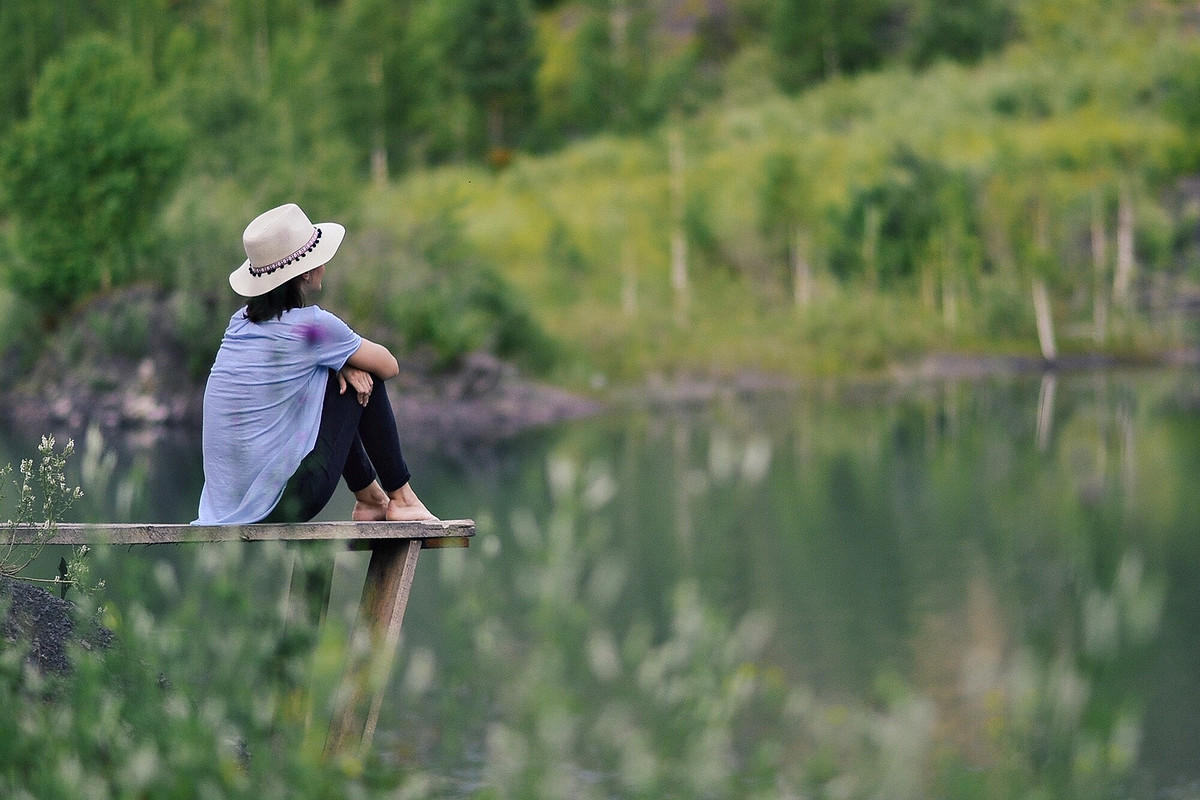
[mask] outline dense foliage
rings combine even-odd
[[[93,3],[60,2],[53,13],[37,2],[8,2],[0,12],[0,35],[6,63],[15,66],[0,79],[1,132],[23,117],[44,65],[82,32],[102,31],[124,40],[165,87],[210,83],[202,102],[187,102],[182,109],[194,119],[240,125],[268,95],[291,94],[295,112],[311,111],[311,103],[332,99],[337,109],[326,121],[342,131],[362,157],[381,147],[393,163],[404,164],[415,155],[432,161],[485,152],[487,148],[558,140],[564,135],[611,125],[644,128],[691,96],[711,96],[712,75],[744,48],[768,41],[777,53],[773,70],[791,91],[832,75],[899,61],[929,62],[943,56],[975,59],[1017,35],[1014,16],[995,0],[873,0],[845,9],[821,0],[732,0],[695,6],[662,0],[554,0],[533,4],[525,0],[410,0],[400,3],[359,0],[331,2],[231,0],[162,4],[104,0]],[[304,90],[319,75],[332,86],[317,97]],[[562,114],[568,108],[591,119],[574,121]]]
[[[74,628],[84,630],[99,624],[112,634],[108,647],[71,647],[69,669],[63,673],[42,672],[25,656],[29,641],[0,643],[0,712],[13,730],[0,754],[0,795],[16,800],[74,798],[345,798],[366,796],[374,781],[354,758],[342,763],[324,762],[320,756],[322,742],[316,734],[306,741],[306,689],[314,630],[301,615],[288,615],[288,607],[251,601],[246,586],[273,581],[292,555],[281,547],[256,549],[254,560],[244,561],[238,547],[205,549],[195,569],[181,574],[167,561],[146,565],[124,563],[118,594],[80,599]],[[97,569],[112,576],[117,562],[102,548],[91,554]],[[235,626],[214,626],[213,620],[239,620]],[[136,589],[137,600],[123,592]]]
[[[129,281],[137,275],[135,256],[143,246],[154,215],[172,188],[183,162],[182,135],[164,108],[150,97],[151,83],[124,48],[103,37],[86,37],[71,43],[58,60],[50,62],[34,93],[29,116],[13,128],[3,153],[6,199],[16,221],[14,241],[19,255],[8,274],[12,285],[20,295],[45,312],[60,311],[91,292]]]
[[[0,76],[4,204],[1,307],[35,305],[54,318],[97,291],[144,279],[187,297],[189,328],[196,343],[214,337],[235,300],[222,285],[240,258],[239,231],[261,209],[288,200],[349,223],[359,244],[330,282],[333,305],[349,299],[361,315],[351,322],[404,349],[428,347],[445,364],[473,348],[501,349],[548,369],[551,337],[568,343],[567,377],[597,372],[636,376],[655,369],[764,367],[805,372],[837,365],[872,368],[935,347],[1035,350],[1050,359],[1067,350],[1143,351],[1182,346],[1195,338],[1186,305],[1197,284],[1196,199],[1189,177],[1200,163],[1194,97],[1200,50],[1188,3],[1066,0],[873,0],[847,5],[815,0],[734,0],[696,5],[657,0],[410,0],[401,4],[370,0],[211,0],[170,4],[62,3],[53,19],[27,1],[0,8],[0,46],[14,68]],[[371,299],[383,283],[407,293]]]

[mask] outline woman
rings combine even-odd
[[[345,227],[336,223],[313,224],[296,204],[287,204],[263,213],[248,225],[242,238],[248,259],[229,276],[231,287],[248,302],[230,319],[207,383],[204,397],[202,443],[205,481],[195,524],[234,524],[308,521],[331,499],[340,475],[357,498],[351,517],[356,520],[412,520],[435,519],[411,489],[392,410],[382,382],[398,374],[398,363],[385,347],[359,336],[335,315],[305,303],[308,292],[320,290],[326,266],[344,239]]]

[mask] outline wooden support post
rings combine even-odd
[[[303,624],[318,627],[323,623],[328,608],[334,568],[332,563],[314,562],[304,542],[292,549],[289,561],[289,572],[285,592],[285,625]]]
[[[311,553],[312,542],[301,542],[291,549],[282,601],[282,616],[285,631],[291,633],[295,629],[316,631],[314,646],[319,640],[319,632],[325,627],[335,567],[333,561],[318,561],[313,559]],[[304,728],[307,734],[312,724],[315,711],[312,688],[316,681],[316,658],[310,662],[306,684],[310,689],[307,695],[304,716]]]
[[[399,640],[401,626],[415,572],[421,542],[417,540],[373,541],[371,558],[361,600],[358,620],[351,638],[348,660],[339,690],[325,749],[327,755],[343,753],[353,749],[362,757],[370,748]]]

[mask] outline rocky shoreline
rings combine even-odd
[[[205,377],[210,359],[190,346],[188,328],[177,320],[169,295],[154,286],[135,286],[99,297],[74,313],[70,322],[45,334],[45,341],[0,354],[0,424],[33,436],[48,433],[73,437],[93,426],[104,434],[131,433],[151,439],[174,432],[199,433]],[[602,408],[599,402],[531,380],[513,366],[486,353],[472,353],[450,368],[436,368],[431,360],[412,355],[401,362],[401,374],[388,383],[389,394],[407,438],[432,442],[493,440],[524,430],[593,414]]]
[[[398,419],[402,420],[406,438],[426,442],[461,441],[487,441],[508,437],[528,428],[544,426],[595,414],[604,407],[600,402],[525,379],[512,366],[486,354],[472,354],[455,370],[432,373],[413,363],[403,364],[401,374],[389,384],[389,394]],[[172,380],[164,367],[148,357],[132,368],[133,379],[122,382],[116,377],[99,381],[92,375],[69,375],[56,382],[37,382],[0,394],[0,423],[30,433],[60,431],[74,436],[93,425],[103,432],[200,431],[204,386]]]
[[[200,431],[204,379],[188,370],[188,353],[180,339],[184,335],[167,314],[155,313],[167,302],[159,289],[134,287],[93,302],[72,324],[50,336],[30,369],[20,367],[20,358],[11,352],[0,365],[0,424],[33,437],[46,433],[74,437],[93,426],[105,434],[133,434],[148,441],[175,432],[193,435]],[[739,395],[800,388],[811,383],[829,384],[830,378],[804,380],[746,371],[722,378],[708,375],[651,378],[642,385],[609,391],[605,402],[530,380],[512,365],[485,353],[473,353],[449,369],[435,369],[417,356],[401,361],[401,372],[387,387],[406,441],[442,446],[492,442],[526,430],[597,414],[610,404],[688,405],[731,392]],[[865,383],[884,382],[900,386],[929,381],[984,378],[991,375],[1158,366],[1200,366],[1200,350],[1193,350],[1125,358],[1102,354],[1068,354],[1050,363],[1036,356],[934,353],[895,366]]]
[[[490,442],[508,438],[523,431],[595,415],[610,403],[526,379],[514,366],[487,354],[478,353],[467,356],[456,368],[434,372],[415,360],[402,362],[400,374],[389,383],[389,395],[407,441],[436,445]],[[92,425],[105,434],[134,433],[152,439],[170,432],[199,433],[202,413],[203,384],[179,379],[169,362],[149,357],[135,363],[93,364],[55,380],[32,380],[0,393],[0,424],[31,434],[50,433],[77,436]],[[878,380],[901,385],[940,380],[979,379],[993,375],[1148,367],[1200,367],[1200,351],[1185,351],[1131,359],[1099,355],[1070,356],[1051,365],[1038,357],[932,354],[914,363],[893,368]],[[626,404],[687,405],[708,400],[725,393],[744,394],[796,389],[807,382],[747,372],[729,379],[700,378],[654,379],[635,389],[610,393],[613,401]]]

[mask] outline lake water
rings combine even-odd
[[[1200,797],[1200,372],[1153,370],[933,382],[908,387],[836,385],[768,396],[721,395],[671,407],[638,406],[494,445],[408,452],[418,492],[436,514],[477,519],[479,533],[469,549],[423,553],[375,746],[382,759],[416,772],[434,795],[493,797]],[[140,449],[127,443],[82,442],[77,468],[91,491],[78,513],[96,520],[190,521],[201,481],[197,442],[185,436]],[[334,577],[333,616],[348,615],[365,568],[365,555],[344,553]],[[32,453],[32,437],[0,433],[0,465]],[[347,516],[352,499],[343,491],[322,518]],[[130,557],[160,558],[145,548]]]

